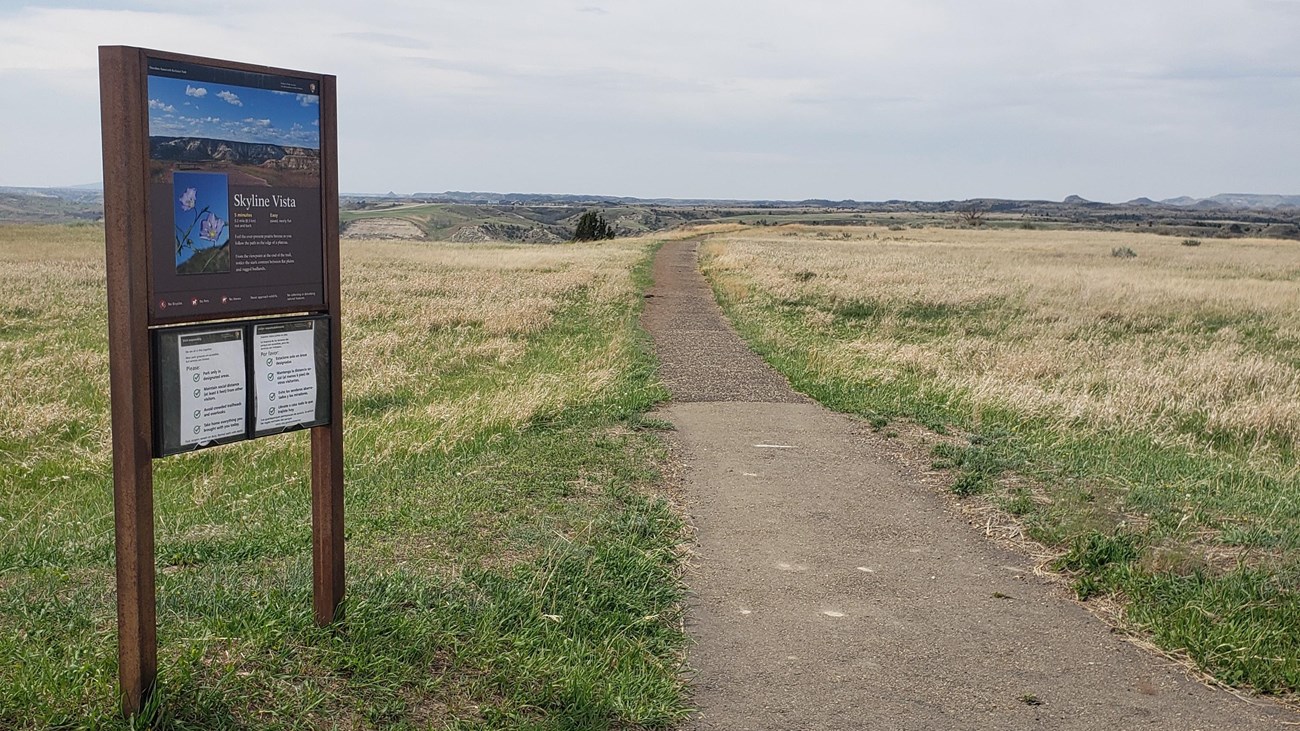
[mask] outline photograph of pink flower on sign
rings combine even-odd
[[[187,172],[178,171],[173,174],[175,260],[176,272],[184,275],[230,272],[231,260],[229,249],[229,196],[227,175],[219,173]]]

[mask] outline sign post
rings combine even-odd
[[[314,614],[318,625],[336,621],[344,593],[342,407],[335,77],[131,47],[107,46],[99,48],[111,393],[120,692],[125,713],[138,713],[153,691],[157,675],[153,491],[153,458],[310,427]]]

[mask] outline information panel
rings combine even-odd
[[[179,442],[181,446],[197,445],[232,436],[242,436],[246,431],[246,404],[247,396],[243,329],[231,329],[177,336],[177,370],[180,383],[180,427]]]
[[[247,439],[249,397],[246,348],[247,334],[244,326],[224,326],[171,328],[154,332],[154,376],[156,385],[154,411],[155,455],[162,456]]]
[[[331,423],[331,392],[330,325],[328,315],[291,318],[261,319],[235,323],[161,328],[153,330],[154,418],[154,456],[159,457],[304,428]]]
[[[329,414],[328,345],[328,319],[312,318],[252,325],[252,345],[256,399],[254,436],[262,436],[286,430],[328,423]]]
[[[149,145],[150,323],[158,323],[223,318],[237,315],[321,309],[325,301],[322,218],[320,88],[314,79],[258,73],[150,57],[147,61],[147,110]]]

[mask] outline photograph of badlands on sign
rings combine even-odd
[[[0,729],[1093,730],[1282,730],[1300,726],[1300,88],[1300,3],[951,2],[684,3],[438,2],[169,4],[18,1],[0,7],[0,92],[23,112],[0,116],[0,541]],[[276,304],[277,318],[337,314],[343,516],[322,515],[318,425],[150,460],[123,502],[120,443],[147,453],[156,435],[156,345],[186,311],[239,334],[264,326],[258,308],[201,309],[240,268],[249,216],[311,252],[312,297]],[[109,282],[166,281],[165,306],[131,343],[143,380],[110,378],[110,331],[129,314],[108,306]],[[320,621],[321,521],[341,527],[343,579]],[[114,256],[109,242],[123,231],[145,232],[166,249],[145,263]],[[124,46],[162,62],[124,80],[99,64]],[[256,378],[250,337],[219,360],[232,382]],[[268,273],[258,286],[294,289],[296,280]],[[130,656],[130,641],[153,642],[157,657]],[[131,612],[152,591],[155,616]],[[129,301],[157,307],[146,286]],[[126,552],[154,571],[127,571]]]

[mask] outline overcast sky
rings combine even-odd
[[[591,193],[649,197],[923,199],[1002,197],[1059,199],[1071,194],[1107,201],[1237,192],[1300,194],[1300,0],[980,0],[736,0],[306,0],[193,2],[0,2],[0,185],[68,186],[101,179],[96,46],[123,44],[334,74],[338,77],[340,185],[345,192],[468,190]]]

